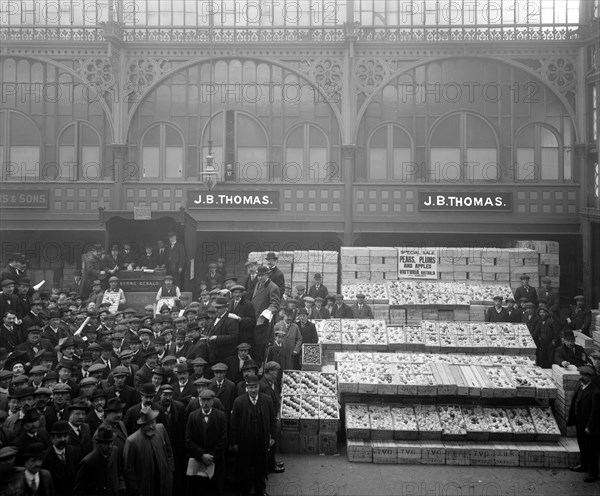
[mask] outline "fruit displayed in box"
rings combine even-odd
[[[283,374],[282,381],[282,395],[291,395],[300,394],[301,390],[301,378],[302,374],[301,372],[285,370]]]
[[[319,418],[319,396],[315,395],[301,395],[301,402],[300,419],[315,419]]]
[[[301,385],[300,391],[304,394],[317,394],[319,387],[319,380],[320,372],[302,372],[300,377]]]
[[[417,421],[414,409],[412,406],[407,406],[405,407],[391,407],[390,410],[391,418],[392,416],[393,427],[395,431],[418,431]]]
[[[472,432],[479,433],[484,432],[488,432],[489,430],[486,418],[484,415],[482,407],[478,406],[462,406],[461,410],[467,433]]]
[[[529,409],[537,434],[547,434],[560,436],[560,430],[550,408],[532,407]]]
[[[371,430],[393,431],[393,423],[389,407],[385,406],[373,405],[369,405],[369,414]]]
[[[513,431],[516,434],[535,434],[536,432],[533,420],[527,408],[504,408]]]
[[[323,344],[339,344],[341,341],[341,321],[339,320],[326,319],[316,321],[315,324],[319,338],[319,342]]]
[[[356,295],[362,293],[365,297],[365,301],[368,303],[387,303],[389,300],[388,288],[386,284],[380,283],[360,283],[356,284],[342,284],[342,294],[345,300],[357,300]]]
[[[319,373],[319,382],[318,391],[319,395],[323,396],[330,395],[337,395],[337,375],[334,373]]]
[[[301,411],[301,398],[298,394],[297,396],[282,396],[281,418],[286,419],[299,419]]]
[[[319,419],[339,419],[339,405],[338,400],[336,396],[321,396],[319,404]]]
[[[491,433],[505,433],[507,434],[512,433],[512,428],[509,419],[507,415],[502,408],[483,408],[483,410],[486,420],[488,428]]]
[[[437,411],[443,435],[449,435],[466,436],[467,432],[466,425],[460,407],[456,405],[437,405]]]
[[[419,431],[440,432],[441,434],[442,428],[436,407],[432,405],[417,405],[415,408],[415,413]]]
[[[345,421],[347,429],[370,429],[370,417],[368,405],[360,404],[346,404],[345,411]]]

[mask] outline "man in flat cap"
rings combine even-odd
[[[237,454],[238,468],[238,479],[240,483],[240,489],[243,494],[249,494],[253,488],[256,495],[263,495],[265,492],[268,467],[268,452],[275,443],[276,427],[276,418],[275,409],[270,396],[259,392],[259,380],[257,376],[251,375],[246,378],[246,393],[238,397],[234,402],[231,420],[230,434],[232,449]]]
[[[331,313],[331,318],[336,319],[353,319],[353,314],[351,308],[344,302],[344,298],[342,294],[335,294],[335,303],[332,308]]]
[[[148,407],[141,410],[137,422],[139,429],[127,438],[124,451],[124,471],[127,490],[129,494],[144,496],[171,496],[173,489],[174,458],[171,443],[164,425],[156,423],[160,412]]]
[[[227,358],[223,363],[227,365],[227,378],[235,384],[242,380],[242,376],[241,369],[246,361],[252,358],[250,355],[251,345],[245,342],[243,342],[237,345],[237,354]]]
[[[42,330],[39,326],[30,326],[26,332],[27,337],[27,341],[16,346],[16,350],[20,350],[26,352],[26,364],[29,368],[34,363],[39,352],[42,351],[52,352],[54,350],[49,340],[41,338]]]
[[[12,280],[17,284],[20,282],[21,278],[25,276],[26,257],[19,253],[10,253],[8,256],[8,263],[2,270],[0,274],[0,281],[7,280]]]
[[[560,344],[560,327],[556,321],[551,317],[549,310],[544,304],[540,304],[538,310],[539,319],[533,332],[532,336],[537,347],[537,365],[543,368],[551,368],[554,361],[555,350]]]
[[[578,367],[585,365],[591,365],[591,361],[587,356],[583,348],[575,343],[575,337],[573,331],[567,329],[562,332],[562,344],[556,348],[554,359],[554,363],[565,368],[571,365]]]
[[[278,384],[281,367],[276,361],[270,361],[265,364],[263,377],[259,380],[259,392],[270,396],[275,407],[276,416],[278,417],[278,413],[280,408],[280,403],[281,399],[280,394],[280,389]],[[275,473],[281,473],[285,471],[284,463],[276,460],[277,445],[276,441],[269,451],[268,462],[268,471]],[[278,436],[274,436],[275,441]]]
[[[229,305],[229,313],[239,317],[239,341],[246,343],[253,344],[256,321],[256,316],[254,308],[251,301],[245,296],[244,297],[245,290],[244,286],[237,284],[230,288],[232,298],[228,305]]]
[[[574,305],[571,306],[571,311],[569,317],[567,318],[567,322],[570,328],[574,331],[578,331],[590,337],[590,331],[592,319],[592,312],[585,302],[585,297],[582,295],[578,295],[574,297]]]
[[[580,375],[580,383],[574,395],[571,405],[567,422],[567,426],[575,426],[580,453],[580,464],[570,469],[576,472],[588,472],[584,482],[589,483],[597,481],[598,477],[600,449],[600,390],[593,380],[595,372],[592,366],[586,365],[578,368]]]
[[[515,300],[518,301],[524,297],[537,306],[538,302],[538,296],[536,290],[530,284],[530,276],[527,274],[523,274],[520,278],[521,282],[521,286],[515,290],[514,295]]]
[[[118,398],[121,403],[124,403],[126,408],[130,408],[140,401],[140,397],[139,392],[130,385],[127,382],[130,372],[124,365],[115,367],[112,372],[112,375],[114,383],[111,387],[107,389],[107,402],[112,398]]]
[[[544,301],[548,307],[551,314],[558,315],[560,304],[560,296],[557,290],[552,287],[552,282],[551,278],[547,276],[543,276],[541,279],[541,288],[537,290],[538,297],[538,301]]]
[[[193,458],[205,466],[214,465],[214,475],[212,479],[204,477],[188,477],[188,489],[190,494],[213,494],[220,495],[224,494],[225,470],[225,455],[227,447],[227,422],[225,414],[221,411],[213,407],[215,395],[214,391],[207,389],[199,393],[200,408],[192,412],[189,416],[186,428],[185,446],[189,458]]]
[[[354,319],[373,319],[374,317],[372,309],[369,305],[365,303],[365,295],[361,293],[356,295],[357,301],[351,307]]]
[[[68,422],[70,429],[67,444],[76,447],[79,451],[81,457],[85,456],[92,451],[92,433],[89,425],[84,422],[85,417],[89,410],[88,403],[80,399],[75,401],[67,407],[69,414]]]
[[[222,402],[227,419],[229,419],[233,405],[233,402],[235,398],[235,383],[226,378],[228,367],[225,363],[217,363],[211,367],[214,377],[209,385],[209,389],[215,392],[215,396]]]

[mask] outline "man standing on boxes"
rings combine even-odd
[[[592,313],[590,309],[586,307],[584,295],[574,296],[575,306],[567,319],[567,322],[570,328],[574,331],[579,331],[588,336],[590,336]]]
[[[284,294],[285,286],[285,278],[282,272],[277,266],[278,259],[277,255],[273,252],[269,252],[266,257],[266,261],[269,272],[269,277],[272,282],[279,288],[280,295]]]
[[[535,289],[529,285],[530,277],[528,274],[523,274],[520,279],[521,279],[521,286],[515,290],[514,295],[515,300],[518,301],[522,298],[527,298],[528,301],[534,303],[536,306],[538,302],[538,297],[537,293]]]
[[[272,323],[279,309],[280,301],[280,291],[275,283],[269,279],[269,271],[267,267],[263,266],[258,266],[257,271],[259,281],[254,291],[252,298],[252,303],[255,309],[256,323],[254,339],[255,346],[254,351],[255,359],[260,365],[264,362],[266,355],[267,344],[273,342],[273,327]]]
[[[502,304],[503,300],[503,296],[494,296],[493,300],[494,302],[494,306],[487,309],[485,315],[485,322],[491,323],[504,322],[508,322],[508,317],[506,309],[503,308]]]
[[[246,378],[246,393],[238,397],[234,402],[231,420],[231,443],[233,451],[237,454],[240,486],[242,494],[249,495],[254,488],[254,495],[261,496],[265,494],[268,465],[268,453],[274,443],[276,424],[275,408],[270,397],[259,392],[259,380],[257,376],[251,375]]]
[[[361,293],[356,295],[357,301],[351,308],[353,314],[353,318],[358,319],[374,319],[373,311],[371,307],[365,303],[365,295]]]
[[[576,426],[577,439],[580,450],[580,464],[569,469],[576,472],[587,472],[588,476],[583,481],[587,483],[598,481],[598,475],[600,448],[600,390],[593,381],[595,373],[591,366],[586,365],[578,368],[580,375],[580,384],[574,395],[569,414],[567,426]]]

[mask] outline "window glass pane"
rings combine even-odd
[[[293,147],[304,147],[304,126],[299,126],[292,131],[287,137],[286,144],[288,147],[292,146]]]
[[[146,132],[144,136],[143,146],[159,146],[160,142],[160,126],[156,125]]]
[[[253,146],[262,145],[266,146],[266,139],[264,131],[256,121],[245,115],[241,114],[237,114],[237,142],[238,146]]]
[[[59,143],[62,145],[75,145],[75,135],[76,125],[72,124],[65,128],[61,134]]]
[[[536,177],[536,167],[534,159],[534,148],[517,148],[517,162],[516,166],[517,178],[515,178],[519,181],[523,181],[534,180]]]
[[[77,168],[75,152],[75,146],[70,146],[60,145],[58,151],[60,172],[60,176],[55,179],[60,180],[77,180],[77,175],[76,170]]]
[[[411,163],[412,162],[411,149],[409,148],[395,148],[393,151],[393,179],[398,179],[404,181],[415,181],[414,173],[415,169]]]
[[[99,145],[99,136],[91,126],[82,123],[80,130],[80,143],[83,145]]]
[[[460,149],[456,148],[431,148],[431,158],[428,170],[432,170],[429,174],[429,179],[443,182],[446,181],[451,182],[458,181],[462,176],[462,167],[460,161]]]
[[[291,167],[295,167],[294,164],[298,164],[299,168],[304,166],[304,151],[303,147],[292,147],[288,146],[286,149],[285,161],[284,168]]]
[[[327,165],[327,148],[319,148],[309,147],[309,163],[307,167],[304,167],[303,172],[304,178],[309,181],[318,181],[324,179],[328,174],[331,175],[331,170]]]
[[[158,146],[154,147],[144,146],[142,150],[142,159],[143,169],[142,178],[159,178],[159,164],[160,150]]]
[[[534,130],[534,126],[528,126],[521,130],[517,138],[517,145],[530,146],[534,144],[534,136],[533,132]]]
[[[165,144],[167,147],[172,146],[181,146],[182,142],[181,135],[171,126],[165,124]]]
[[[13,145],[39,145],[39,130],[29,119],[17,113],[11,112],[9,115],[11,116],[10,127],[10,143]]]
[[[238,147],[237,152],[237,158],[239,165],[239,172],[238,177],[245,182],[266,181],[268,177],[268,168],[266,164],[267,160],[267,153],[266,148],[250,147]]]
[[[369,148],[369,178],[374,180],[379,179],[387,179],[387,149],[383,148]]]
[[[542,147],[558,147],[558,142],[556,136],[548,129],[544,127],[540,127],[540,143]]]
[[[559,180],[559,166],[558,149],[554,148],[541,148],[541,179],[546,180]]]
[[[25,181],[39,178],[39,155],[40,151],[38,146],[11,146],[10,151],[10,158],[11,166],[9,170],[7,170],[7,180]]]
[[[430,144],[436,147],[447,147],[456,146],[460,141],[460,122],[459,115],[454,115],[442,121],[436,128]]]
[[[500,175],[500,168],[497,162],[497,152],[496,148],[467,148],[466,155],[467,164],[465,164],[465,169],[468,170],[468,178],[477,181],[479,180],[494,181],[498,179]]]
[[[387,125],[377,130],[371,137],[369,144],[370,147],[383,148],[387,148]]]
[[[393,148],[411,148],[411,144],[410,139],[406,132],[402,129],[396,126],[393,126]]]
[[[323,147],[324,149],[327,145],[326,137],[322,131],[310,125],[310,146]]]
[[[487,122],[475,117],[467,115],[467,147],[496,147],[496,141],[492,130]]]
[[[178,178],[182,177],[183,173],[183,147],[177,147],[167,146],[165,150],[165,158],[166,162],[165,167],[165,177],[172,178]]]
[[[81,153],[82,160],[81,169],[81,175],[80,179],[86,180],[87,179],[93,180],[101,178],[100,155],[100,148],[97,146],[81,146]]]

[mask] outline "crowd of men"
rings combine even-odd
[[[26,274],[26,258],[14,253],[2,274],[0,299],[3,321],[0,331],[0,494],[115,495],[223,494],[226,487],[244,494],[265,494],[267,474],[285,471],[284,463],[277,460],[277,426],[280,398],[281,370],[301,368],[303,343],[318,343],[314,319],[373,318],[373,312],[361,294],[350,306],[340,294],[331,294],[316,273],[310,287],[297,286],[295,296],[278,267],[276,253],[268,253],[265,266],[249,261],[243,278],[225,272],[222,262],[210,264],[197,301],[185,303],[177,289],[178,266],[170,267],[158,296],[169,293],[177,303],[170,307],[149,302],[142,313],[126,307],[112,313],[99,296],[103,286],[101,279],[91,279],[88,291],[73,292],[58,287],[50,291],[34,289]],[[589,357],[574,342],[572,330],[586,331],[587,308],[577,305],[565,323],[559,326],[558,303],[547,296],[541,299],[524,277],[522,290],[514,294],[523,309],[503,308],[501,299],[488,311],[490,321],[526,322],[540,348],[539,358],[542,365],[553,361],[564,366],[593,364],[591,387],[581,384],[586,396],[600,397],[597,380],[600,369],[600,353]],[[582,466],[594,478],[590,457],[597,456],[600,427],[583,425]],[[588,413],[573,410],[572,423],[579,425],[590,419]],[[118,277],[112,274],[113,282],[106,290],[118,291]],[[552,340],[552,350],[543,347]]]

